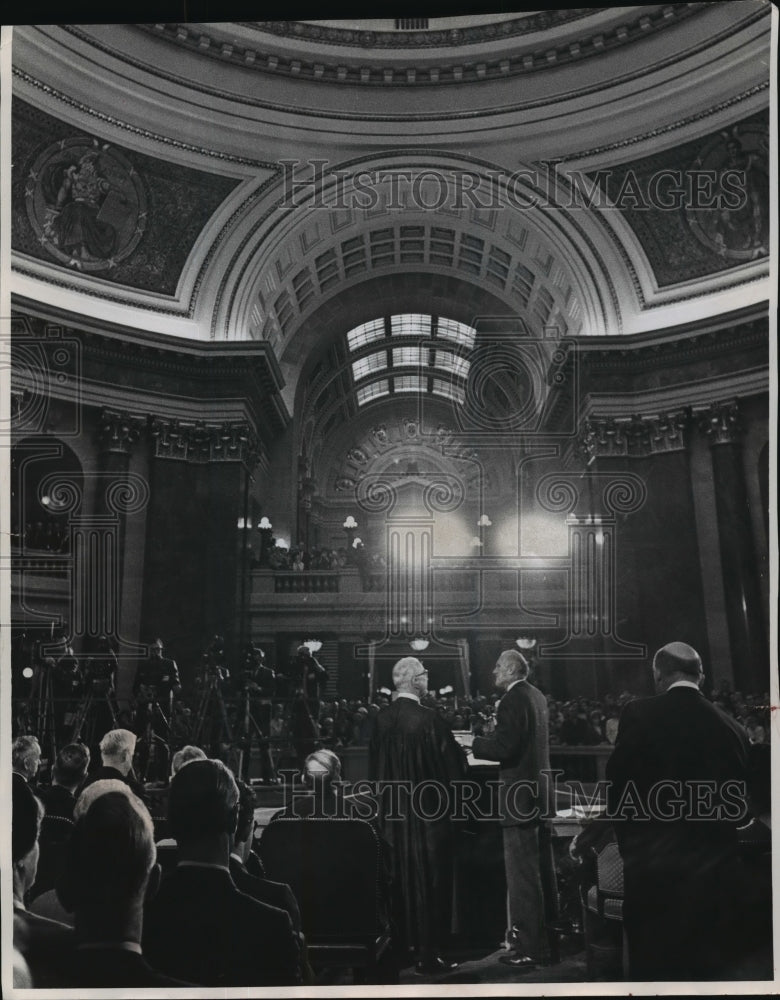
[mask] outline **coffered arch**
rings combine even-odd
[[[255,206],[238,227],[228,250],[214,258],[214,299],[204,307],[212,309],[212,336],[217,339],[257,338],[269,341],[283,362],[288,360],[290,346],[321,304],[375,274],[403,274],[420,270],[477,281],[491,288],[509,311],[522,313],[533,329],[556,324],[564,335],[614,334],[622,332],[623,314],[636,303],[628,270],[616,257],[601,222],[592,213],[570,212],[554,201],[556,189],[546,190],[543,171],[529,167],[512,174],[468,158],[400,151],[396,157],[368,158],[323,168],[314,180],[305,164],[294,165],[273,189],[276,211],[269,211],[268,202]]]

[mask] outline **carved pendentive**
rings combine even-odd
[[[229,422],[215,424],[199,421],[193,423],[175,420],[164,420],[155,418],[151,425],[155,457],[200,463],[238,461],[252,469],[260,460],[260,447],[257,437],[246,422]]]

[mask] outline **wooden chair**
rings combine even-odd
[[[380,842],[375,830],[367,821],[357,819],[313,818],[280,818],[269,824],[260,842],[261,857],[269,879],[289,884],[299,904],[309,960],[314,968],[352,968],[356,981],[371,981],[380,960],[388,952],[391,943],[388,916],[385,912],[384,883]]]
[[[582,901],[583,925],[588,979],[594,979],[596,958],[616,968],[621,967],[622,945],[622,918],[624,889],[623,882],[623,864],[616,842],[606,844],[596,857],[596,884],[589,888]]]

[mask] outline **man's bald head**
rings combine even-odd
[[[393,683],[397,691],[420,694],[420,689],[423,688],[422,694],[427,690],[427,672],[419,659],[410,656],[401,658],[393,667],[392,675]]]
[[[661,690],[665,690],[673,683],[679,680],[687,680],[699,684],[703,678],[703,671],[701,659],[697,651],[688,644],[676,641],[667,644],[659,649],[656,653],[653,660],[653,670],[656,686]]]

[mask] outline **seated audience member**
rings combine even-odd
[[[238,781],[239,805],[237,826],[233,839],[229,862],[229,870],[235,884],[240,891],[260,901],[288,912],[294,929],[299,934],[301,930],[301,920],[298,904],[289,886],[285,884],[258,877],[249,872],[246,863],[252,848],[252,839],[254,824],[255,797],[252,788],[244,782]]]
[[[341,794],[341,761],[334,752],[325,748],[321,748],[308,755],[304,761],[303,772],[306,794],[293,795],[291,802],[282,810],[273,816],[271,820],[283,817],[348,817],[347,807]]]
[[[86,777],[90,760],[90,751],[84,743],[70,743],[60,750],[53,768],[51,786],[39,790],[39,796],[44,804],[47,816],[57,816],[72,820],[75,801],[75,793]]]
[[[55,921],[30,913],[26,907],[26,897],[35,880],[39,855],[38,836],[44,811],[43,806],[20,775],[14,774],[12,782],[12,871],[14,916],[13,945],[25,961],[35,988],[53,988],[61,985],[64,971],[73,942],[72,929]]]
[[[231,772],[218,760],[195,760],[178,771],[170,785],[168,821],[178,847],[177,867],[163,879],[158,895],[147,904],[144,926],[144,949],[153,965],[167,973],[206,986],[240,986],[293,985],[300,982],[300,948],[287,912],[267,905],[238,891],[229,873],[229,854],[238,819],[239,792]]]
[[[22,776],[27,783],[33,783],[39,769],[41,760],[41,747],[36,737],[31,735],[20,735],[15,738],[12,745],[12,766],[13,772]]]
[[[185,765],[194,760],[207,759],[206,753],[199,747],[191,745],[186,745],[174,753],[171,762],[171,778]]]
[[[128,785],[135,795],[143,800],[143,789],[136,779],[132,765],[136,742],[136,735],[127,729],[114,729],[108,731],[100,742],[100,749],[102,766],[91,773],[82,784],[79,793],[79,797],[87,787],[94,782],[107,779],[119,779]]]
[[[76,943],[65,985],[84,988],[101,987],[182,987],[188,984],[156,972],[145,961],[141,948],[144,898],[156,890],[160,872],[156,865],[152,821],[144,804],[122,783],[119,790],[104,792],[93,798],[85,812],[77,820],[69,846],[68,863],[58,888],[63,905],[74,913]]]

